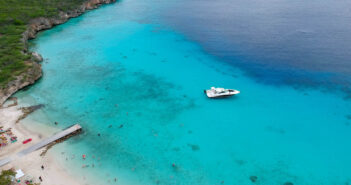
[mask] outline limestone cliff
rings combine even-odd
[[[108,4],[116,1],[114,0],[88,0],[77,8],[66,12],[60,12],[56,17],[50,18],[41,17],[31,20],[26,31],[22,34],[23,36],[23,41],[25,44],[26,48],[24,48],[24,52],[28,52],[27,43],[28,39],[32,39],[36,37],[37,32],[47,29],[52,28],[53,26],[61,24],[66,22],[69,18],[76,17],[88,10],[94,9],[103,4]],[[28,70],[20,74],[14,79],[10,82],[8,84],[4,89],[0,89],[0,106],[12,95],[19,90],[27,86],[32,84],[42,76],[42,71],[40,62],[42,58],[38,53],[32,53],[32,58],[30,61],[26,61],[26,65],[30,66]]]

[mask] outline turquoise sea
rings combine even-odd
[[[310,45],[298,42],[290,43],[304,46],[306,53],[299,49],[293,50],[291,44],[286,47],[273,42],[280,32],[272,28],[293,18],[296,12],[297,28],[310,22],[298,24],[301,11],[290,12],[279,21],[265,22],[268,12],[280,15],[288,5],[277,1],[266,1],[283,9],[261,13],[269,5],[250,5],[254,2],[231,1],[246,10],[251,6],[264,23],[256,29],[252,27],[258,20],[250,17],[246,11],[238,11],[234,16],[221,13],[217,8],[240,9],[225,5],[223,1],[215,6],[205,6],[208,0],[172,1],[147,0],[142,2],[124,0],[89,12],[62,25],[41,33],[31,43],[31,50],[39,52],[45,59],[43,63],[44,76],[37,84],[16,94],[22,103],[32,105],[44,103],[45,107],[28,118],[43,124],[55,126],[54,121],[59,123],[57,127],[61,129],[78,122],[85,129],[83,134],[55,147],[51,151],[64,166],[84,184],[108,184],[213,185],[218,184],[241,185],[259,184],[264,185],[346,185],[351,183],[351,101],[347,98],[349,74],[343,62],[351,58],[336,52],[315,49],[312,41],[323,41],[323,35],[308,39],[306,34],[314,35],[309,30],[302,31]],[[242,92],[237,96],[225,99],[207,99],[202,90],[215,86],[238,89]],[[315,56],[328,55],[341,58],[339,64],[330,62],[329,67]],[[235,27],[234,31],[226,27],[213,16],[218,15],[220,20],[225,20]],[[314,4],[297,1],[297,8]],[[329,7],[343,7],[341,1]],[[309,10],[313,15],[325,12]],[[339,28],[339,35],[349,28]],[[341,45],[344,50],[350,49],[347,44]],[[81,159],[83,154],[87,154],[87,160]],[[324,8],[332,1],[325,1]],[[309,55],[308,61],[303,54]],[[197,9],[196,2],[202,10]]]

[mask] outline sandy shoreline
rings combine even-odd
[[[41,176],[43,180],[40,185],[77,185],[81,184],[73,177],[55,160],[53,155],[49,153],[42,157],[40,154],[44,149],[41,149],[14,161],[0,168],[0,170],[14,168],[15,170],[20,169],[27,175],[31,177],[35,182],[39,182],[39,176]],[[12,127],[12,132],[18,139],[18,141],[7,146],[0,148],[0,159],[10,156],[38,142],[42,138],[47,137],[58,130],[55,128],[45,128],[46,131],[41,133],[35,132],[27,128],[20,122],[16,123],[17,119],[24,113],[19,109],[21,105],[17,105],[12,107],[0,109],[0,125],[5,130]],[[23,144],[21,142],[29,138],[33,138],[31,142],[27,144]],[[44,170],[41,169],[42,164],[44,166]]]

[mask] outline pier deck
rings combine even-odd
[[[56,134],[41,141],[19,152],[18,153],[8,157],[0,160],[0,167],[7,164],[16,159],[22,157],[47,145],[58,140],[67,136],[73,133],[82,129],[82,127],[78,124],[76,124],[60,132],[56,133]]]

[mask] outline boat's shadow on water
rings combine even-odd
[[[211,98],[206,96],[206,92],[203,97],[204,99],[211,100],[235,100],[241,97],[238,97],[238,95],[225,96],[217,97],[213,97]]]
[[[205,96],[204,98],[203,96],[204,101],[209,102],[224,103],[224,102],[233,103],[233,104],[239,100],[241,98],[236,96],[228,97],[223,97],[213,98],[209,98]]]

